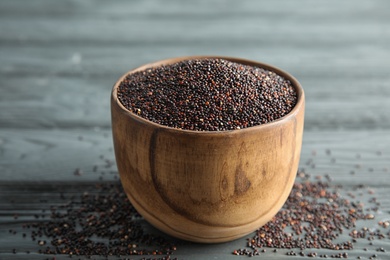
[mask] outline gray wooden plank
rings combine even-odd
[[[83,129],[27,130],[4,129],[0,130],[0,181],[94,181],[102,177],[107,180],[112,180],[116,175],[115,161],[110,130],[96,128],[87,130]],[[375,187],[386,186],[390,185],[390,136],[388,130],[357,131],[353,130],[325,130],[323,131],[305,131],[304,135],[300,167],[305,168],[313,174],[330,174],[336,184],[355,185],[362,183]],[[81,174],[75,173],[76,169],[80,169]]]
[[[110,111],[109,102],[111,87],[114,80],[101,80],[77,78],[71,78],[35,77],[21,79],[17,78],[5,80],[0,80],[4,84],[0,91],[0,107],[2,112],[0,112],[0,128],[7,128],[20,127],[27,128],[79,128],[110,127]]]
[[[378,36],[385,31],[387,22],[386,8],[389,4],[385,1],[361,1],[361,5],[356,5],[354,1],[333,2],[323,1],[321,5],[310,3],[310,1],[300,1],[302,5],[283,0],[283,8],[274,8],[273,4],[265,3],[255,6],[253,1],[245,1],[239,4],[230,1],[226,3],[219,3],[212,7],[206,2],[195,5],[189,2],[179,4],[174,0],[167,4],[156,1],[151,3],[133,2],[117,2],[113,4],[90,2],[79,3],[75,1],[70,1],[57,7],[53,4],[47,4],[47,1],[40,4],[25,2],[23,6],[14,6],[7,1],[4,5],[4,13],[13,13],[12,17],[5,15],[6,23],[1,23],[0,28],[6,33],[1,36],[4,41],[8,40],[12,43],[24,41],[29,44],[44,44],[53,40],[59,44],[70,42],[87,42],[97,44],[103,41],[114,42],[122,39],[125,44],[130,39],[138,39],[139,44],[143,44],[159,42],[179,42],[183,40],[187,43],[219,40],[222,35],[222,42],[229,40],[240,42],[244,39],[252,40],[259,39],[265,40],[274,39],[274,43],[284,44],[287,39],[304,43],[309,39],[318,44],[323,45],[345,41],[354,42],[369,42],[374,39],[364,36]],[[29,16],[28,13],[37,14],[37,8],[41,9],[38,16]],[[183,27],[192,33],[183,33]],[[23,30],[23,28],[35,28],[35,30]],[[296,34],[307,37],[292,37]],[[21,7],[20,15],[17,14]]]
[[[0,125],[7,128],[18,127],[38,128],[43,127],[82,127],[89,126],[110,127],[109,108],[109,98],[111,87],[120,75],[132,68],[159,59],[167,58],[167,52],[175,56],[186,55],[185,48],[176,49],[168,47],[151,53],[146,46],[142,52],[137,49],[118,49],[114,50],[97,48],[61,48],[61,52],[56,48],[47,48],[29,47],[27,48],[8,48],[8,51],[0,51],[5,62],[0,65],[0,107]],[[312,55],[302,52],[300,59],[289,58],[289,49],[281,51],[275,49],[265,55],[261,52],[253,55],[247,54],[240,57],[264,61],[280,67],[295,75],[301,82],[305,90],[307,103],[306,124],[307,129],[317,128],[321,129],[338,128],[389,128],[390,120],[389,116],[390,104],[388,100],[390,75],[388,71],[390,64],[390,52],[375,51],[373,47],[360,53],[360,64],[351,56],[340,56],[337,52],[327,55],[328,50],[317,51]],[[240,56],[238,48],[230,53],[221,51],[220,55]],[[383,62],[376,66],[375,60]]]
[[[215,44],[219,46],[224,45],[232,47],[238,44],[244,48],[249,46],[274,44],[274,47],[281,47],[291,45],[300,48],[312,49],[318,47],[340,49],[346,50],[351,45],[363,47],[374,44],[382,48],[386,48],[386,40],[388,40],[388,22],[372,21],[361,23],[358,16],[350,20],[336,21],[331,18],[321,20],[314,17],[291,19],[276,20],[270,24],[264,17],[258,16],[248,20],[245,24],[240,25],[240,21],[231,20],[230,17],[216,21],[210,21],[206,19],[198,20],[152,20],[148,19],[142,20],[121,20],[120,21],[87,19],[83,17],[80,21],[71,17],[60,19],[46,19],[42,18],[32,19],[19,19],[12,22],[1,20],[0,29],[4,33],[1,38],[1,46],[54,46],[63,47],[68,45],[81,46],[112,46],[121,47],[154,46],[158,45],[165,46],[171,45],[176,46],[185,45],[189,47],[194,47],[198,45]],[[182,32],[186,30],[192,34]],[[313,21],[307,24],[308,19]],[[147,27],[149,32],[144,32]]]
[[[158,60],[177,56],[200,55],[214,55],[237,56],[248,59],[252,59],[275,65],[289,71],[298,78],[306,77],[320,81],[327,79],[341,80],[347,79],[356,81],[382,79],[385,83],[389,78],[388,70],[390,66],[388,60],[390,47],[373,44],[361,47],[347,44],[342,48],[336,49],[331,46],[321,47],[313,43],[313,49],[309,49],[304,46],[294,46],[287,43],[279,48],[272,43],[264,45],[256,43],[252,46],[230,46],[198,45],[193,47],[185,44],[177,46],[162,45],[155,49],[145,45],[133,47],[129,46],[78,46],[70,44],[60,48],[54,45],[50,46],[14,46],[2,47],[0,51],[1,57],[0,72],[1,78],[15,77],[20,78],[32,76],[47,77],[51,76],[93,78],[103,78],[108,75],[117,74],[118,76],[134,67]],[[353,83],[347,86],[353,87]]]
[[[110,112],[109,101],[112,85],[125,70],[100,77],[69,77],[49,76],[10,77],[0,78],[0,128],[30,128],[34,129],[45,128],[90,128],[97,127],[110,129]],[[355,79],[348,77],[336,79],[332,78],[320,80],[302,76],[300,80],[305,90],[307,106],[306,104],[305,130],[318,129],[390,129],[390,104],[389,99],[390,89],[387,85],[388,80],[384,80],[380,77]]]
[[[4,182],[0,183],[0,257],[7,259],[41,259],[49,257],[37,253],[42,247],[38,246],[38,241],[32,241],[30,237],[31,229],[23,228],[23,224],[29,224],[39,221],[47,221],[50,217],[50,208],[66,204],[71,196],[80,197],[87,191],[91,196],[97,194],[95,185],[99,183],[107,183],[106,181],[74,182],[46,182],[37,183],[22,181],[14,184]],[[367,227],[371,230],[380,229],[378,221],[390,221],[390,205],[388,195],[389,187],[373,187],[367,186],[357,189],[349,185],[345,185],[339,191],[345,198],[357,202],[367,203],[366,210],[371,207],[369,202],[370,198],[376,197],[381,209],[375,212],[375,220],[357,221],[356,230]],[[173,254],[180,259],[231,259],[237,258],[231,254],[235,249],[246,248],[247,239],[254,235],[251,234],[240,239],[231,242],[212,245],[185,242],[167,237],[177,244],[177,250]],[[354,250],[342,250],[347,253],[352,260],[358,256],[367,258],[377,253],[379,259],[386,259],[386,252],[377,252],[376,249],[382,247],[386,251],[390,250],[389,238],[369,240],[363,238],[354,243]],[[291,249],[279,249],[276,253],[270,248],[266,248],[267,252],[260,254],[268,259],[291,259],[286,254]],[[148,223],[141,219],[146,232],[153,235],[164,235],[152,227]],[[312,252],[331,255],[339,253],[341,251],[305,249],[305,254]],[[341,241],[350,240],[348,232],[344,232],[337,240]],[[56,259],[70,258],[66,255],[55,255]],[[113,181],[112,185],[120,185],[118,181]],[[143,257],[131,257],[131,259],[140,259]],[[11,253],[16,248],[16,254]],[[292,250],[299,253],[299,250]],[[23,237],[24,232],[27,236]]]
[[[379,6],[386,6],[387,0],[360,0],[358,3],[353,0],[347,0],[340,2],[336,0],[326,0],[318,1],[314,4],[309,0],[297,0],[296,3],[286,0],[279,1],[278,8],[272,3],[258,3],[254,0],[244,0],[239,3],[235,1],[216,1],[212,2],[205,0],[201,0],[196,3],[189,1],[171,0],[162,2],[157,0],[151,0],[146,3],[143,1],[133,1],[119,0],[112,3],[108,3],[103,0],[86,0],[81,3],[76,0],[70,0],[58,2],[54,2],[47,0],[35,0],[33,4],[26,0],[22,1],[3,0],[0,4],[2,15],[12,17],[11,13],[27,16],[55,16],[69,13],[84,14],[93,13],[97,14],[126,16],[133,15],[152,16],[159,13],[163,10],[167,15],[185,17],[196,14],[201,14],[208,15],[217,12],[225,16],[259,13],[267,14],[274,13],[282,15],[287,15],[292,9],[297,15],[306,14],[308,9],[314,15],[322,15],[332,12],[336,18],[340,15],[349,16],[358,14],[363,15],[384,14],[387,10],[378,10]],[[128,6],[134,7],[127,9],[121,7]],[[305,4],[305,8],[298,8]]]
[[[60,130],[46,131],[38,130],[34,131],[24,130],[17,131],[13,130],[5,131],[1,130],[0,145],[0,163],[1,181],[18,180],[45,181],[66,180],[80,181],[84,180],[96,180],[100,177],[107,180],[117,177],[114,162],[112,147],[112,139],[109,131],[102,131],[98,128],[93,128],[87,131],[77,131]]]

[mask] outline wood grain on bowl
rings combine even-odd
[[[139,117],[122,106],[117,97],[117,88],[126,73],[114,86],[111,98],[111,106],[114,147],[119,172],[124,189],[135,208],[154,226],[171,235],[191,241],[211,243],[233,240],[251,232],[271,219],[283,205],[291,190],[297,172],[301,148],[304,118],[304,94],[299,82],[287,73],[266,64],[224,57],[225,59],[269,69],[289,79],[297,90],[298,100],[296,105],[289,114],[270,123],[239,130],[213,132],[181,130],[160,125]],[[130,72],[138,71],[151,66],[159,66],[192,57],[184,57],[146,65]]]

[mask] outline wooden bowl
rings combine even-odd
[[[116,160],[122,184],[129,199],[139,213],[155,227],[173,236],[190,241],[209,243],[224,242],[239,238],[255,230],[268,222],[282,207],[289,195],[296,176],[300,157],[304,120],[304,92],[299,82],[289,74],[280,69],[259,62],[227,57],[196,56],[175,58],[144,65],[125,74],[114,85],[111,98],[112,128]],[[264,68],[273,71],[291,81],[298,94],[297,104],[290,113],[279,119],[269,123],[239,130],[217,132],[180,130],[160,125],[139,117],[125,108],[117,98],[117,91],[121,81],[129,74],[152,67],[175,63],[183,60],[200,58],[221,58],[235,62]]]

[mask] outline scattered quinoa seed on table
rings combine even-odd
[[[271,71],[261,68],[237,63],[221,59],[209,59],[202,59],[186,60],[172,64],[148,69],[132,73],[126,76],[119,86],[117,95],[122,105],[138,116],[159,124],[179,129],[202,131],[222,131],[246,128],[271,122],[288,114],[293,108],[297,101],[297,93],[290,81]]]

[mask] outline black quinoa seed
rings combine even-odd
[[[286,115],[292,110],[297,101],[297,94],[291,82],[271,71],[260,68],[232,62],[222,59],[196,59],[178,62],[174,64],[152,68],[130,74],[120,83],[117,95],[121,103],[129,110],[139,116],[156,123],[170,127],[187,130],[206,131],[219,131],[240,129],[263,124],[273,121]]]
[[[158,259],[167,259],[176,249],[176,240],[170,239],[157,235],[149,233],[142,224],[140,216],[128,200],[125,193],[121,185],[118,181],[114,183],[104,183],[94,186],[91,192],[84,192],[78,197],[76,196],[60,206],[51,207],[51,215],[47,220],[35,222],[26,228],[31,229],[31,239],[35,240],[35,236],[45,238],[36,240],[40,248],[38,252],[42,254],[53,254],[68,255],[69,257],[82,256],[101,256],[105,257],[109,256],[130,255],[158,255]]]
[[[330,255],[319,255],[319,257],[326,258],[348,258],[348,253],[344,251],[353,249],[353,244],[357,239],[378,238],[378,239],[386,237],[380,230],[372,231],[365,227],[359,230],[355,229],[357,221],[371,220],[371,216],[367,218],[363,204],[348,200],[338,193],[338,189],[343,188],[340,186],[335,187],[331,185],[330,179],[327,178],[325,183],[318,177],[315,182],[306,174],[297,173],[297,181],[294,185],[289,197],[283,207],[274,218],[256,231],[252,237],[248,238],[251,244],[256,246],[251,250],[256,250],[256,248],[273,248],[274,253],[276,249],[301,249],[300,256],[312,257],[317,257],[316,252],[302,252],[302,250],[313,249],[324,249],[337,251],[338,253]],[[339,237],[344,232],[349,233],[350,240],[341,241]],[[384,248],[380,247],[375,250],[378,252],[385,252]],[[286,255],[290,256],[294,256],[293,251],[287,251]],[[382,221],[379,225],[386,225]],[[246,252],[252,252],[249,248]]]

